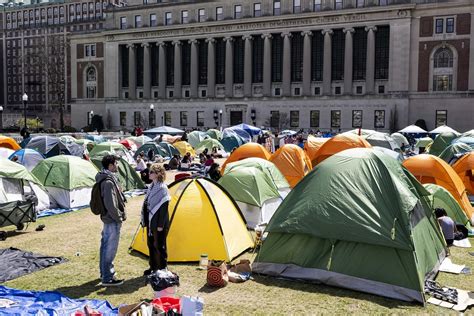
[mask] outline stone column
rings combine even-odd
[[[143,74],[143,89],[144,93],[143,94],[144,99],[150,99],[151,97],[151,70],[152,72],[151,65],[151,60],[150,47],[149,43],[143,43],[141,44],[144,49],[144,53]]]
[[[243,38],[245,42],[244,68],[244,96],[247,97],[251,97],[252,95],[252,59],[253,61],[252,52],[252,36],[250,35],[244,35]]]
[[[353,75],[353,33],[355,32],[354,28],[347,28],[343,30],[345,34],[345,45],[344,68],[344,94],[352,94],[352,87],[353,83],[352,79]]]
[[[198,97],[198,79],[199,81],[198,74],[198,42],[195,38],[189,41],[189,42],[191,46],[191,59],[190,80],[190,95],[193,99]]]
[[[375,87],[374,88],[375,82],[375,31],[377,30],[376,26],[366,26],[365,29],[367,33],[367,47],[366,70],[366,94],[373,94]]]
[[[215,39],[213,38],[209,38],[205,40],[208,44],[208,58],[207,63],[208,61],[207,78],[207,96],[211,98],[215,97],[215,74],[216,76],[215,69]]]
[[[167,72],[166,66],[167,68],[166,61],[166,46],[165,42],[158,42],[157,44],[159,48],[159,61],[158,70],[159,72],[158,77],[159,93],[159,97],[164,99],[165,97],[166,99],[166,70]]]
[[[263,95],[267,97],[268,97],[272,95],[271,90],[272,81],[271,80],[271,62],[272,50],[271,41],[272,35],[270,34],[263,34],[262,37],[264,39],[264,43],[263,66]]]
[[[311,96],[311,60],[312,56],[311,51],[311,41],[312,31],[304,31],[301,33],[304,37],[303,58],[303,84],[302,88],[303,96]]]
[[[182,54],[180,53],[182,52],[181,41],[177,40],[173,42],[174,46],[174,98],[181,98],[182,96],[182,68],[181,70],[182,65],[181,58]]]
[[[127,46],[129,50],[129,80],[129,99],[136,99],[136,52],[134,44],[130,44]]]
[[[227,37],[223,39],[226,41],[225,69],[225,96],[228,97],[233,97],[233,38],[231,37]]]
[[[292,34],[288,32],[280,34],[283,38],[283,58],[282,81],[282,96],[291,96],[291,38]]]
[[[324,35],[324,39],[323,74],[323,95],[330,95],[332,91],[331,92],[332,70],[332,37],[333,31],[329,29],[330,30],[323,30],[322,33]]]

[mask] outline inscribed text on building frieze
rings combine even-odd
[[[302,19],[294,20],[278,20],[267,22],[259,22],[240,24],[236,24],[208,26],[200,26],[181,29],[144,32],[127,34],[127,35],[131,35],[135,38],[149,38],[175,36],[183,36],[197,34],[208,34],[224,32],[247,31],[257,30],[261,31],[265,29],[277,28],[315,26],[322,25],[326,25],[329,23],[342,23],[362,21],[367,19],[366,14],[352,14],[350,15],[330,16],[326,16]],[[107,38],[109,40],[114,40],[115,36],[110,34]]]

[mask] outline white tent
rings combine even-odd
[[[448,126],[444,125],[442,125],[429,132],[431,134],[439,134],[449,132],[451,132],[459,136],[460,134],[460,133]]]
[[[415,125],[411,125],[409,126],[408,126],[399,131],[399,133],[419,134],[420,133],[428,133],[425,130]]]

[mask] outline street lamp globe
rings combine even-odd
[[[149,107],[152,112],[154,109],[154,104],[150,104],[150,106]]]
[[[4,110],[2,105],[1,107],[0,105],[0,112],[2,112]]]
[[[28,96],[25,92],[22,96],[22,100],[26,102],[28,101]]]

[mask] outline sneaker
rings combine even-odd
[[[102,282],[102,286],[109,287],[122,285],[124,282],[124,280],[116,279],[115,278],[107,282]]]
[[[148,269],[144,271],[143,274],[144,276],[148,276],[152,274],[153,272],[153,270],[152,269]]]

